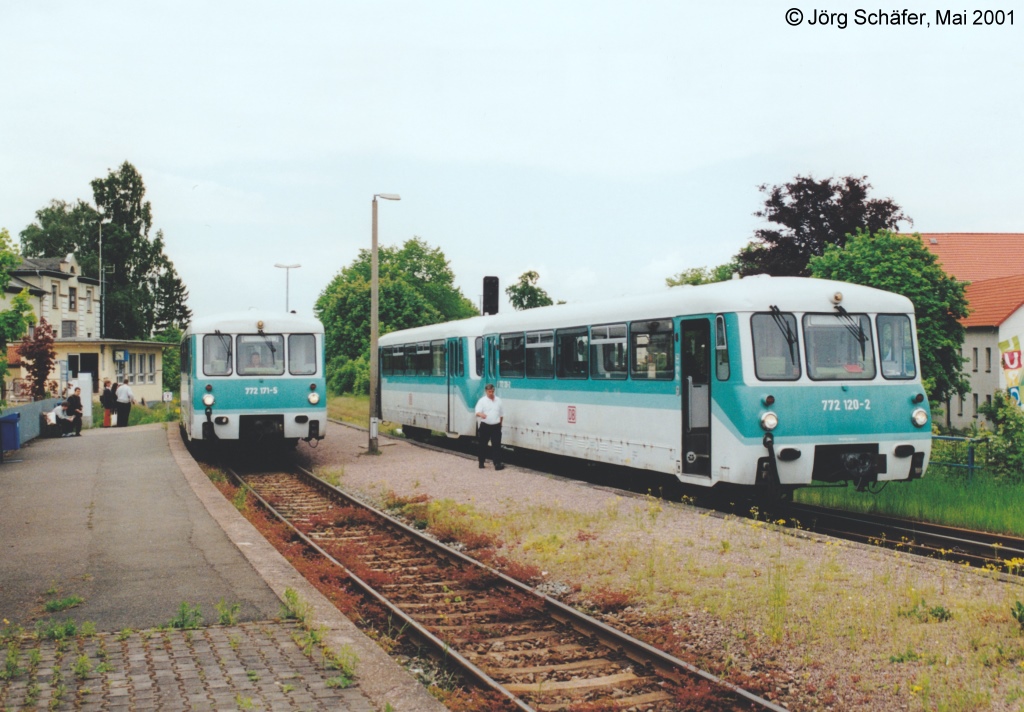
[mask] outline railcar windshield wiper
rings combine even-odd
[[[796,347],[797,337],[789,323],[785,318],[780,309],[775,305],[769,305],[769,311],[773,320],[786,339],[789,348],[791,364],[797,365]]]
[[[847,312],[843,306],[839,305],[835,305],[835,309],[839,318],[842,319],[844,326],[850,334],[856,338],[860,345],[862,359],[866,359],[866,351],[867,337],[864,332],[862,324],[860,320],[855,318]]]

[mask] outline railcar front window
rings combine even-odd
[[[774,310],[768,313],[759,313],[752,315],[751,320],[755,366],[755,374],[759,380],[797,380],[800,376],[800,369],[796,319],[793,315]]]
[[[910,319],[907,315],[900,314],[896,315],[878,315],[877,324],[879,343],[879,352],[881,356],[881,369],[883,377],[887,379],[911,379],[916,377],[916,371],[915,352]]]
[[[294,375],[314,375],[317,369],[316,346],[316,337],[312,334],[293,334],[288,337],[288,354],[289,374]]]
[[[232,337],[227,334],[206,334],[203,339],[203,371],[205,376],[227,376],[232,374]]]
[[[632,361],[632,378],[642,380],[670,380],[674,378],[674,334],[672,321],[667,319],[634,322],[630,325]]]
[[[554,364],[553,351],[554,345],[553,332],[549,331],[531,332],[526,334],[526,375],[530,378],[543,378],[548,379],[554,377]]]
[[[279,334],[253,334],[251,335],[238,335],[237,340],[237,362],[236,367],[238,374],[243,376],[262,375],[282,375],[285,369],[284,344],[284,336]]]
[[[589,342],[587,328],[562,329],[558,331],[556,337],[557,357],[557,378],[580,379],[586,379],[588,375]]]
[[[806,314],[803,318],[803,324],[808,373],[812,380],[872,380],[876,373],[875,355],[869,316],[862,314],[852,314],[841,311],[834,314]]]
[[[627,377],[628,365],[626,335],[626,324],[614,324],[591,327],[591,349],[590,370],[592,379],[623,379]]]
[[[524,336],[520,334],[504,334],[500,336],[499,357],[499,373],[502,378],[522,378],[525,372]]]

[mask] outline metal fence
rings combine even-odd
[[[944,436],[932,435],[933,447],[929,467],[940,466],[950,468],[955,472],[959,471],[966,472],[966,477],[971,480],[976,473],[984,468],[987,441],[983,439],[957,436]]]

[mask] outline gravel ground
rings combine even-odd
[[[717,516],[700,509],[554,477],[511,466],[500,472],[478,469],[475,459],[436,452],[382,437],[380,456],[366,456],[367,432],[331,422],[325,440],[314,450],[300,445],[299,460],[316,469],[340,474],[342,487],[374,500],[390,491],[403,496],[423,495],[467,506],[480,516],[503,523],[504,555],[542,567],[546,578],[545,591],[569,590],[568,602],[585,605],[610,591],[629,591],[641,602],[616,615],[688,654],[687,658],[737,682],[752,677],[766,696],[794,710],[1024,710],[1024,633],[1009,612],[1016,601],[1024,599],[1024,586],[1001,575],[783,529],[768,523]]]

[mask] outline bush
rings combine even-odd
[[[994,429],[988,444],[988,457],[986,465],[995,476],[1014,483],[1024,482],[1024,411],[1003,391],[998,391],[994,394],[992,404],[982,406],[980,411],[992,421]]]
[[[369,362],[368,357],[362,356],[357,359],[350,360],[338,355],[327,364],[327,378],[329,391],[337,396],[346,393],[366,395],[369,391]]]

